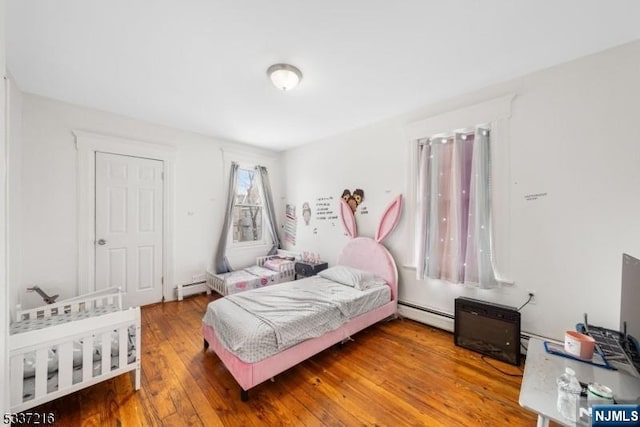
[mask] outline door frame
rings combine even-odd
[[[79,294],[95,291],[95,153],[99,152],[158,160],[164,162],[163,209],[163,249],[162,287],[163,301],[167,299],[172,300],[171,285],[174,281],[174,253],[173,249],[174,235],[173,224],[175,176],[175,160],[176,148],[172,146],[106,135],[79,130],[72,130],[76,140],[77,160],[77,206],[78,242],[78,262],[77,281]]]

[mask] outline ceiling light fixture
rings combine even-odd
[[[302,79],[302,73],[297,67],[287,64],[275,64],[269,67],[267,71],[267,74],[275,86],[282,91],[288,91],[294,89]]]

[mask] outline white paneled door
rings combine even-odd
[[[163,162],[158,160],[96,152],[95,179],[96,183],[95,196],[96,205],[95,238],[95,276],[96,290],[112,287],[119,287],[124,291],[124,306],[137,306],[160,302],[163,297]]]

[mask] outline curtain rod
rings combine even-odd
[[[482,130],[485,136],[490,133],[490,129],[485,128],[481,127],[476,128],[478,129],[472,129],[457,131],[453,131],[452,133],[444,134],[446,133],[437,134],[431,137],[418,139],[417,141],[420,146],[431,143],[437,140],[441,141],[445,140],[445,141],[450,139],[457,135],[467,136],[471,135],[475,135],[476,130]]]

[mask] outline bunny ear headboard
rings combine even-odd
[[[377,229],[375,237],[376,242],[381,243],[393,231],[399,220],[402,206],[402,195],[398,195],[387,207],[384,212]],[[357,235],[357,228],[353,211],[347,203],[342,199],[340,199],[339,211],[343,226],[348,235],[354,239]]]
[[[340,216],[343,226],[349,237],[354,238],[357,236],[357,228],[353,211],[347,203],[341,197],[339,206]]]
[[[399,221],[402,204],[402,195],[399,195],[388,205],[384,212],[377,229],[375,238],[376,242],[381,243],[392,232]]]
[[[340,213],[344,227],[350,239],[344,247],[338,257],[338,264],[352,267],[372,272],[386,280],[391,288],[392,300],[397,298],[398,273],[394,259],[387,249],[380,243],[392,232],[399,220],[402,204],[402,196],[400,195],[393,200],[385,210],[377,229],[375,240],[367,237],[356,237],[357,233],[356,225],[352,210],[344,200],[340,199]]]

